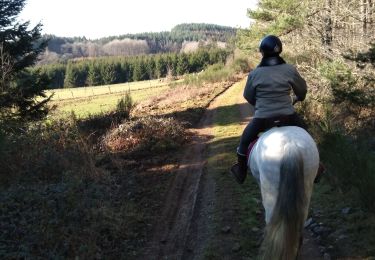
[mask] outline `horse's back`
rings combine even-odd
[[[305,173],[316,170],[319,164],[319,156],[317,147],[315,142],[307,131],[299,127],[292,126],[273,128],[263,134],[256,143],[249,158],[252,172],[261,170],[262,166],[264,171],[278,171],[280,166],[281,160],[284,155],[285,147],[292,145],[301,153],[304,163]]]

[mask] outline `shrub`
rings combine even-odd
[[[3,139],[1,147],[0,170],[0,182],[5,183],[9,183],[15,181],[31,181],[47,181],[60,179],[62,175],[68,172],[72,172],[78,175],[84,175],[88,176],[95,174],[93,154],[85,137],[81,134],[73,121],[59,121],[35,124],[28,129],[18,130],[18,133],[7,132],[7,134]]]
[[[232,67],[235,72],[240,73],[240,72],[245,73],[249,71],[250,67],[248,62],[246,58],[236,58],[230,66]]]
[[[176,120],[172,118],[156,118],[150,117],[148,118],[143,118],[133,121],[125,122],[107,133],[102,140],[102,149],[112,152],[124,152],[128,153],[139,152],[145,153],[150,152],[160,152],[180,147],[185,142],[186,138],[184,127]]]
[[[366,143],[369,139],[365,138],[359,138],[355,141],[353,141],[339,132],[332,132],[330,133],[326,133],[320,147],[321,155],[328,169],[329,179],[334,186],[339,187],[344,193],[350,190],[354,187],[358,193],[364,206],[368,209],[374,211],[375,209],[375,171],[375,155]]]
[[[130,115],[131,111],[134,107],[135,105],[133,101],[129,91],[118,101],[116,111],[118,115],[126,119],[128,119]]]
[[[345,105],[363,107],[374,106],[374,99],[375,97],[367,87],[364,81],[360,78],[354,75],[353,71],[349,67],[343,63],[339,62],[329,62],[331,63],[326,63],[321,66],[320,69],[321,74],[329,81],[332,92],[333,98],[333,102],[337,104],[345,103]]]
[[[230,80],[236,75],[234,74],[241,72],[244,67],[244,64],[240,62],[237,63],[233,65],[225,66],[224,65],[220,63],[209,66],[208,68],[200,73],[196,74],[192,74],[186,77],[185,79],[185,83],[189,85],[198,86],[200,86],[205,83],[213,83],[225,81]]]

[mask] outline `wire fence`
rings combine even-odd
[[[64,89],[60,89],[46,90],[45,93],[48,96],[54,94],[51,100],[55,101],[59,101],[73,99],[85,98],[97,96],[102,95],[115,94],[135,91],[140,90],[144,90],[149,88],[160,87],[168,85],[169,83],[162,80],[148,80],[150,81],[132,82],[118,84],[106,85],[90,87],[68,88]]]

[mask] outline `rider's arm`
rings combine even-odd
[[[251,73],[250,73],[247,79],[247,81],[245,87],[243,96],[251,105],[255,106],[256,100],[255,96],[256,92],[256,90],[252,83],[253,82],[252,78]]]
[[[307,86],[306,82],[300,75],[297,70],[293,67],[294,69],[293,74],[291,77],[290,83],[292,87],[293,91],[297,98],[297,101],[302,101],[305,99],[307,91]]]

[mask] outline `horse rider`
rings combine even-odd
[[[298,101],[303,101],[306,95],[307,89],[306,81],[301,76],[295,67],[287,63],[280,56],[282,49],[282,44],[280,39],[276,36],[272,35],[268,35],[261,40],[259,47],[262,57],[260,64],[253,70],[249,73],[245,87],[243,96],[249,103],[255,107],[255,110],[253,118],[243,131],[237,151],[237,163],[231,167],[231,171],[238,183],[242,184],[246,178],[247,172],[247,154],[249,145],[257,139],[259,133],[275,126],[296,126],[307,129],[307,126],[298,114],[297,114],[293,105]]]

